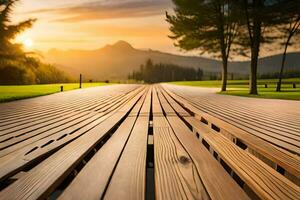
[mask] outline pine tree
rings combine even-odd
[[[13,44],[11,41],[20,33],[28,28],[32,26],[35,21],[35,19],[29,19],[16,24],[12,24],[11,21],[11,17],[13,10],[14,7],[19,0],[0,0],[0,61],[6,59],[15,59],[21,56],[25,56],[22,50],[18,44]]]
[[[227,72],[228,60],[230,56],[230,53],[233,42],[238,32],[237,18],[239,13],[233,1],[229,0],[173,0],[175,7],[174,11],[175,15],[174,16],[167,14],[167,20],[171,25],[170,30],[173,35],[169,37],[175,40],[175,45],[185,50],[199,50],[201,54],[209,54],[221,58],[223,63],[222,72],[222,91],[226,91],[227,77]]]

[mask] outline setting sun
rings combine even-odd
[[[33,46],[33,40],[29,38],[28,38],[24,40],[23,43],[23,44],[25,48],[29,48]]]

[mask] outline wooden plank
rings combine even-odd
[[[261,124],[264,122],[265,126],[276,129],[281,130],[281,128],[284,128],[284,131],[289,130],[293,133],[292,131],[298,131],[299,129],[300,128],[295,125],[297,124],[284,120],[284,121],[279,118],[274,118],[274,116],[265,115],[252,109],[252,110],[248,108],[242,107],[238,105],[232,106],[234,105],[230,103],[222,102],[223,107],[222,105],[221,109],[218,105],[220,105],[219,102],[212,102],[208,100],[210,99],[205,99],[204,103],[202,98],[200,102],[204,104],[202,105],[207,105],[217,108],[215,109],[220,109],[225,110],[231,114],[233,114],[244,117],[249,121]],[[249,116],[249,112],[251,113]],[[207,103],[212,103],[210,104]]]
[[[148,93],[142,108],[141,113],[138,118],[135,125],[128,142],[124,150],[113,175],[109,184],[106,192],[103,198],[106,199],[136,199],[140,200],[145,198],[146,165],[147,143],[148,133],[149,119],[150,115],[151,97],[151,89]]]
[[[46,147],[40,148],[31,153],[27,155],[27,153],[33,149],[40,147],[47,143],[51,140],[46,138],[32,144],[32,147],[28,146],[15,153],[11,155],[8,155],[3,158],[1,158],[1,163],[0,161],[1,168],[0,172],[1,176],[1,180],[2,179],[8,176],[6,175],[12,174],[18,171],[19,168],[28,164],[35,159],[36,159],[50,151],[52,151],[74,139],[90,129],[98,123],[105,120],[108,117],[102,117],[101,121],[91,123],[91,124],[90,128],[84,128],[79,131],[75,133],[68,129],[65,130],[66,132],[60,134],[60,137],[58,134],[53,136],[54,142],[50,144]],[[10,151],[6,151],[14,148],[17,149],[20,143],[16,144],[18,145],[13,145],[11,149],[7,149],[0,151],[2,155],[4,155],[8,153]],[[70,133],[68,134],[64,134],[68,131],[70,131]],[[27,145],[30,144],[29,142]],[[68,137],[63,137],[66,136]]]
[[[56,124],[63,123],[65,126],[67,122],[71,121],[71,122],[76,119],[84,118],[87,114],[94,115],[110,107],[111,107],[112,103],[117,103],[124,98],[122,98],[118,100],[105,103],[102,103],[101,107],[96,107],[97,110],[80,110],[80,109],[79,105],[69,116],[66,112],[64,117],[62,118],[57,117],[54,122],[50,120],[43,123],[36,124],[36,125],[29,123],[28,122],[28,127],[23,128],[25,127],[16,128],[17,130],[15,131],[10,129],[11,133],[4,136],[0,137],[1,140],[5,140],[10,137],[12,137],[16,139],[19,139],[23,137],[32,137],[32,135],[44,132],[44,131],[52,129],[59,126],[59,125]],[[3,143],[0,145],[4,145]]]
[[[3,121],[14,121],[17,119],[23,119],[25,114],[26,117],[35,115],[38,113],[44,113],[49,111],[58,110],[69,107],[70,106],[83,104],[83,106],[85,102],[96,102],[99,98],[99,96],[103,96],[105,94],[117,94],[129,92],[137,86],[125,86],[127,87],[121,86],[110,86],[112,87],[107,87],[91,88],[83,90],[77,90],[56,94],[39,97],[31,99],[21,100],[17,102],[12,102],[1,104],[0,106],[2,110],[6,110],[3,117],[1,114],[0,122],[2,126]],[[20,110],[20,105],[22,105],[26,108],[26,112]],[[35,108],[35,104],[39,104],[37,108]],[[17,114],[11,114],[16,112],[20,112]],[[108,88],[105,90],[102,88]]]
[[[6,137],[0,138],[4,140],[0,143],[0,150],[3,150],[13,145],[27,140],[31,140],[35,141],[42,138],[51,136],[51,135],[60,131],[64,131],[69,128],[83,122],[88,123],[89,121],[93,121],[104,115],[103,113],[86,113],[82,112],[77,115],[74,113],[75,116],[68,116],[70,117],[64,120],[56,121],[59,123],[51,124],[47,124],[46,126],[32,130],[27,131],[26,129],[20,131],[14,132],[16,134],[12,135],[7,135]]]
[[[156,199],[210,199],[200,178],[197,171],[196,167],[193,163],[191,158],[184,148],[182,146],[176,137],[173,131],[167,121],[165,117],[161,117],[153,116],[154,134],[154,156],[155,181],[155,189]]]
[[[169,116],[173,115],[176,116],[176,113],[175,112],[170,105],[166,100],[161,94],[162,93],[158,93],[159,99],[162,107],[166,115]]]
[[[33,148],[34,142],[38,142],[39,141],[43,143],[43,141],[48,140],[48,141],[52,139],[49,138],[52,138],[56,140],[60,140],[61,137],[66,134],[73,137],[80,132],[83,133],[88,130],[92,128],[101,122],[105,119],[106,119],[105,115],[111,115],[113,110],[115,109],[126,103],[129,99],[140,91],[140,89],[138,89],[127,95],[127,98],[113,105],[109,105],[102,109],[102,113],[100,109],[99,114],[96,114],[96,119],[91,118],[87,120],[80,123],[78,123],[72,126],[61,130],[61,127],[55,128],[43,134],[38,135],[33,138],[29,140],[25,140],[20,143],[18,143],[5,149],[0,152],[0,157],[2,157],[5,155],[30,144],[32,144],[31,150]],[[64,138],[64,139],[59,142],[63,142],[66,138]],[[76,134],[73,134],[75,130]],[[27,150],[28,151],[31,149]]]
[[[180,97],[168,91],[168,93],[165,93],[175,98],[179,101],[181,105],[192,112],[201,117],[202,117],[208,121],[212,122],[221,129],[221,134],[223,130],[230,133],[240,140],[250,148],[263,155],[275,163],[276,163],[295,176],[300,177],[300,160],[297,156],[293,155],[287,151],[279,150],[270,144],[261,139],[257,137],[253,136],[247,132],[240,129],[227,122],[221,120],[215,117],[201,111]]]
[[[62,109],[56,110],[54,107],[52,111],[46,112],[44,112],[40,115],[32,117],[27,118],[29,117],[25,114],[22,121],[11,122],[11,123],[5,126],[1,125],[2,130],[0,131],[1,135],[6,135],[10,136],[11,134],[8,133],[13,133],[16,131],[20,132],[21,130],[24,134],[24,132],[37,129],[38,127],[42,127],[48,124],[53,124],[58,121],[67,118],[73,114],[76,113],[84,112],[95,111],[102,108],[106,105],[111,104],[118,101],[118,99],[122,98],[127,95],[125,95],[117,94],[110,98],[100,98],[101,100],[100,101],[96,101],[94,100],[87,103],[85,102],[78,104],[72,106],[67,109]],[[2,136],[0,139],[4,138]]]
[[[163,89],[160,87],[158,87],[159,94],[160,93],[162,94],[161,98],[166,98],[168,102],[171,106],[176,112],[177,113],[181,116],[190,116],[190,114],[181,106],[173,99],[168,95],[164,94]]]
[[[299,140],[300,136],[298,133],[299,129],[297,130],[293,128],[290,128],[286,125],[285,127],[275,122],[271,125],[267,120],[263,122],[263,118],[262,120],[257,119],[255,120],[251,120],[249,116],[248,120],[247,117],[243,117],[239,115],[234,116],[233,114],[229,113],[224,113],[220,112],[219,114],[215,113],[218,111],[213,111],[213,115],[231,123],[243,129],[247,129],[251,131],[251,132],[255,132],[269,136],[271,142],[272,138],[284,141],[285,142],[292,144]],[[194,105],[200,109],[202,109],[196,105]],[[300,146],[296,144],[295,146]]]
[[[251,116],[251,115],[260,116],[266,119],[276,119],[276,121],[285,123],[290,125],[292,121],[294,123],[299,123],[300,119],[296,116],[299,116],[300,112],[297,112],[297,109],[292,108],[299,107],[299,103],[296,101],[290,101],[278,100],[266,99],[244,98],[231,96],[227,96],[212,94],[216,91],[210,91],[213,89],[200,89],[189,87],[185,87],[173,86],[164,84],[163,87],[171,90],[182,97],[196,100],[204,99],[224,105],[224,107],[229,107],[233,109],[238,108]],[[268,113],[268,115],[265,114]]]
[[[164,115],[155,89],[152,96],[153,100],[153,108],[156,107],[157,112],[153,113],[153,124],[154,146],[154,159],[155,189],[156,199],[210,199],[203,185],[195,167],[189,155],[178,140]],[[165,105],[168,102],[163,101]]]
[[[192,117],[185,117],[184,119],[199,133],[201,138],[203,138],[218,155],[251,189],[262,199],[300,199],[300,188],[288,180],[283,176],[257,158],[252,155],[246,151],[239,148],[223,136],[217,133],[205,125],[198,122],[199,121]],[[284,187],[284,190],[280,189]]]
[[[163,116],[164,114],[162,108],[161,108],[159,100],[157,96],[157,88],[155,87],[153,87],[152,100],[152,112],[153,116]]]
[[[69,144],[60,150],[44,161],[36,167],[31,170],[24,176],[18,180],[8,187],[1,191],[0,195],[0,199],[31,199],[44,198],[48,195],[53,191],[55,187],[59,185],[81,159],[88,153],[99,140],[113,128],[127,113],[118,112],[105,121],[105,123],[102,123],[75,141]],[[141,97],[142,93],[139,95],[135,96],[133,100],[126,105],[128,109],[127,112],[129,111],[131,107],[135,105],[136,101]]]
[[[137,115],[134,115],[137,109],[138,113],[145,98],[141,99],[130,113],[130,114],[120,126],[109,140],[105,143],[80,172],[62,194],[58,199],[101,199],[105,191],[107,185],[126,143],[129,137],[133,127],[136,121]],[[82,186],[86,187],[82,190]]]
[[[171,126],[177,137],[183,146],[189,154],[194,162],[200,177],[205,187],[207,192],[211,199],[248,199],[248,197],[243,191],[226,172],[216,160],[211,156],[209,152],[200,142],[196,140],[192,133],[178,117],[172,116],[166,116]]]
[[[295,116],[284,116],[284,110],[277,111],[280,113],[273,113],[272,108],[270,110],[256,107],[254,106],[259,106],[260,102],[253,101],[249,102],[253,105],[248,105],[241,101],[237,101],[240,99],[232,99],[230,98],[226,100],[222,97],[216,96],[215,98],[209,97],[199,97],[193,98],[190,100],[199,106],[202,105],[202,109],[208,108],[216,110],[222,112],[230,113],[230,115],[244,115],[245,119],[249,121],[264,125],[266,125],[261,127],[263,128],[272,127],[276,129],[284,128],[281,130],[284,132],[291,130],[294,134],[298,132],[299,134],[299,125],[297,126],[300,122],[299,118]],[[269,107],[265,102],[264,106]],[[270,102],[271,105],[276,102]]]
[[[282,124],[283,131],[291,128],[299,132],[299,127],[289,123],[295,119],[290,117],[288,120],[282,120],[282,116],[275,117],[272,112],[271,116],[265,115],[271,111],[264,109],[265,112],[260,112],[260,109],[252,108],[252,106],[246,105],[241,104],[242,98],[240,102],[236,100],[231,101],[224,99],[224,97],[215,95],[213,99],[212,94],[209,96],[193,97],[193,98],[185,94],[180,95],[196,105],[201,107],[202,109],[215,110],[219,111],[222,113],[226,112],[234,116],[238,115],[245,116],[246,120],[253,121],[256,123],[261,123],[265,125],[265,127],[269,126],[273,124],[275,128],[280,128]],[[253,104],[256,105],[255,101]]]
[[[282,146],[286,146],[289,144],[293,144],[294,146],[298,147],[300,153],[300,129],[294,131],[292,130],[288,130],[288,128],[281,128],[277,125],[271,125],[266,122],[268,121],[261,120],[261,121],[257,119],[253,121],[246,116],[244,116],[244,117],[239,114],[235,114],[229,109],[230,112],[221,111],[227,109],[219,106],[215,108],[210,104],[212,103],[206,104],[202,102],[200,103],[202,104],[196,103],[195,106],[196,104],[199,109],[204,109],[211,113],[212,114],[241,128],[245,130],[252,130],[260,134],[262,134],[270,137],[269,141],[271,141],[275,139],[283,141]],[[290,148],[294,149],[295,148],[291,146]]]
[[[139,117],[133,130],[130,138],[122,155],[114,173],[110,182],[108,186],[107,192],[105,194],[104,199],[143,199],[145,195],[146,156],[147,140],[147,136],[149,119],[145,117]]]
[[[213,158],[210,154],[196,139],[191,131],[187,127],[181,119],[177,116],[167,116],[168,121],[176,135],[179,140],[188,153],[191,157],[194,163],[203,184],[208,194],[211,199],[230,199],[234,198],[243,199],[248,199],[248,197],[226,172],[222,168]],[[162,95],[161,98],[165,98]]]
[[[84,111],[90,109],[88,108],[92,105],[100,105],[107,101],[117,97],[120,95],[115,95],[114,97],[110,97],[110,99],[108,96],[100,98],[99,99],[98,101],[95,101],[95,99],[89,100],[82,102],[79,104],[75,103],[71,106],[69,106],[65,108],[59,108],[55,107],[51,110],[39,113],[38,115],[34,115],[32,116],[28,114],[23,114],[23,118],[16,120],[12,120],[6,123],[4,123],[0,124],[1,129],[0,130],[1,131],[9,129],[16,127],[20,128],[20,126],[23,126],[28,127],[28,123],[37,122],[41,123],[42,122],[54,119],[61,116],[65,115],[74,111],[74,109],[78,109],[79,105],[80,105],[80,110]]]

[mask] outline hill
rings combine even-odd
[[[125,79],[130,72],[138,69],[140,65],[150,58],[156,63],[159,62],[179,65],[182,66],[200,68],[207,72],[221,72],[221,64],[219,61],[202,57],[177,55],[151,50],[141,50],[133,48],[130,44],[124,41],[120,41],[112,45],[107,45],[102,48],[94,50],[72,50],[62,51],[53,49],[46,53],[45,56],[46,61],[57,65],[61,67],[61,69],[76,77],[81,73],[88,79],[100,80],[109,79]],[[279,71],[281,59],[281,54],[263,58],[259,59],[259,73],[266,73]],[[229,73],[248,74],[250,62],[231,62],[229,65]],[[287,57],[287,68],[292,69],[300,69],[299,60],[300,52],[289,53]]]

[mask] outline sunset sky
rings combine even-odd
[[[124,40],[133,45],[133,47],[141,49],[151,49],[178,54],[195,55],[199,52],[187,53],[181,51],[173,45],[173,41],[166,36],[171,34],[168,29],[169,25],[165,20],[165,11],[172,12],[173,5],[171,0],[20,0],[16,7],[13,20],[20,21],[29,18],[36,18],[38,19],[33,28],[20,35],[16,40],[24,44],[31,50],[46,51],[53,48],[60,49],[95,49],[100,48],[107,44],[112,44],[120,40]],[[270,49],[261,48],[261,57],[272,54],[281,53],[283,49],[278,49],[274,50],[274,45]],[[288,51],[295,51],[294,47],[290,47]],[[237,58],[237,60],[243,60],[248,58]],[[203,56],[210,56],[205,54]]]
[[[21,0],[17,5],[14,14],[14,21],[19,21],[28,18],[36,18],[38,19],[33,28],[20,35],[16,41],[32,43],[31,48],[44,51],[52,48],[65,49],[94,49],[99,48],[107,44],[111,44],[121,40],[129,41],[135,48],[149,48],[178,54],[179,50],[173,46],[173,41],[166,36],[169,34],[168,28],[168,24],[165,20],[165,11],[172,11],[172,5],[171,0]]]

